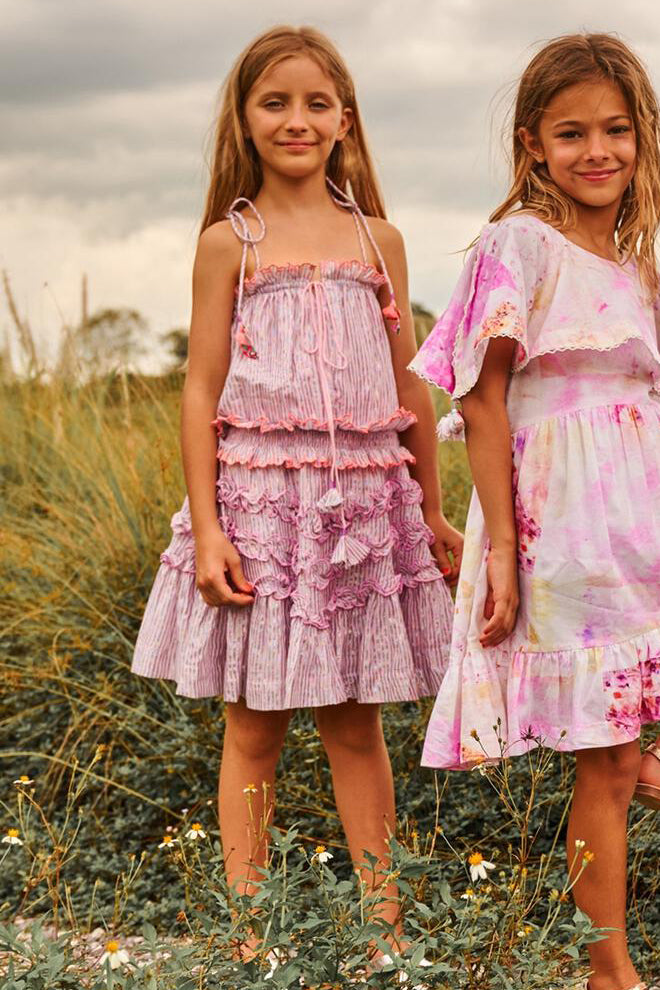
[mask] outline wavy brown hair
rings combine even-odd
[[[654,295],[659,284],[655,247],[655,241],[660,219],[660,115],[657,98],[643,64],[627,45],[612,34],[574,34],[556,38],[543,47],[534,57],[521,77],[510,122],[512,126],[512,183],[505,200],[491,215],[490,220],[495,221],[518,211],[530,211],[556,228],[565,229],[575,225],[577,217],[574,201],[553,182],[544,163],[537,163],[525,148],[518,134],[521,126],[536,134],[544,110],[559,90],[579,82],[609,81],[618,86],[628,103],[637,145],[635,174],[623,197],[616,223],[615,236],[618,247],[625,259],[635,257],[643,284]]]
[[[337,50],[327,37],[310,27],[278,26],[264,33],[251,42],[238,58],[224,83],[221,106],[216,127],[209,188],[200,231],[224,217],[233,200],[238,197],[255,198],[262,184],[262,171],[259,158],[252,144],[244,135],[244,109],[247,96],[256,82],[266,70],[291,57],[304,56],[312,58],[333,81],[342,107],[351,109],[353,118],[352,126],[343,141],[336,142],[326,165],[327,176],[345,192],[349,183],[354,199],[365,214],[385,218],[385,210],[357,104],[354,84],[346,65]]]

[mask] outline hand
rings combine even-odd
[[[510,635],[515,625],[519,603],[517,560],[517,549],[505,550],[491,549],[488,557],[487,568],[488,589],[484,609],[484,617],[488,620],[480,636],[480,645],[485,648],[498,645]]]
[[[196,585],[206,603],[212,606],[236,605],[242,607],[254,603],[254,589],[244,576],[238,552],[219,527],[196,541]]]
[[[463,550],[464,537],[459,531],[452,527],[440,510],[425,514],[425,521],[434,533],[435,540],[430,549],[436,560],[440,570],[450,587],[454,587],[458,580]]]

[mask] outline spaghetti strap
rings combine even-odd
[[[263,218],[253,203],[245,197],[238,197],[231,205],[226,215],[236,236],[242,245],[242,251],[236,307],[237,334],[236,338],[243,354],[248,357],[254,359],[258,356],[250,340],[247,329],[241,317],[244,289],[247,255],[249,248],[253,251],[256,267],[260,267],[260,260],[257,245],[265,238],[266,228]],[[250,230],[246,219],[237,208],[241,204],[245,204],[253,213],[259,224],[259,232],[255,235]]]
[[[354,221],[359,242],[363,261],[365,264],[369,264],[369,259],[367,255],[362,226],[355,211],[350,211]]]
[[[330,195],[336,204],[351,211],[356,219],[356,223],[360,222],[369,241],[373,248],[380,265],[390,293],[390,303],[382,309],[384,318],[390,325],[390,329],[395,333],[399,333],[401,315],[395,299],[394,289],[381,251],[371,231],[366,218],[357,203],[345,192],[336,185],[327,175],[326,180],[330,190]],[[366,259],[366,253],[363,239],[360,235],[361,246]]]

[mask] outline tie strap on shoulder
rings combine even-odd
[[[329,188],[332,199],[339,206],[349,210],[358,218],[375,253],[388,287],[390,295],[390,302],[382,308],[383,316],[392,332],[399,333],[400,329],[401,314],[396,302],[393,285],[381,251],[371,231],[366,218],[357,203],[326,175],[326,182]],[[360,240],[364,252],[362,238]]]
[[[241,318],[247,257],[248,249],[252,249],[255,260],[255,266],[259,268],[260,262],[257,244],[263,240],[266,234],[266,226],[263,218],[253,203],[245,197],[238,197],[231,205],[226,215],[236,236],[242,245],[242,251],[236,307],[237,332],[236,339],[243,355],[249,358],[256,359],[258,355],[251,342],[247,328]],[[259,230],[256,234],[251,231],[246,218],[237,207],[244,204],[253,214],[259,225]]]

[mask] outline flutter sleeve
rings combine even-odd
[[[522,216],[515,216],[484,226],[477,243],[471,250],[449,305],[436,324],[409,366],[419,376],[447,392],[456,401],[470,391],[477,382],[489,341],[495,337],[509,337],[517,342],[511,369],[516,371],[527,362],[529,350],[528,323],[540,279],[542,244],[536,220]]]

